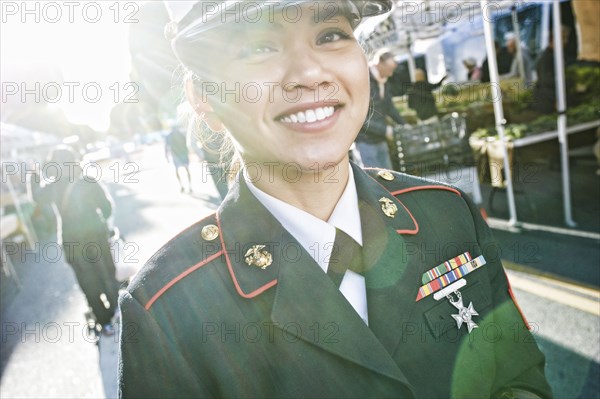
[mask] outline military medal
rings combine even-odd
[[[474,308],[472,302],[470,302],[468,307],[464,307],[462,295],[459,289],[463,288],[467,283],[466,279],[462,278],[461,279],[434,294],[434,298],[437,302],[444,297],[458,310],[458,314],[451,314],[457,323],[457,327],[459,331],[463,323],[465,323],[469,333],[475,328],[478,328],[478,325],[472,321],[472,317],[479,315]]]
[[[472,320],[474,316],[479,316],[471,301],[465,308],[460,289],[466,286],[467,282],[464,276],[485,265],[486,261],[482,255],[472,260],[470,252],[466,252],[439,265],[423,274],[422,279],[423,284],[419,289],[416,301],[419,301],[432,294],[435,300],[438,301],[444,298],[448,299],[449,303],[458,310],[458,314],[450,314],[456,322],[458,330],[465,324],[469,333],[479,326]]]
[[[452,314],[451,316],[456,320],[459,331],[463,323],[465,323],[467,327],[469,334],[474,328],[478,328],[478,325],[472,321],[472,317],[479,315],[475,310],[471,301],[468,307],[464,307],[463,302],[462,295],[459,291],[455,291],[456,299],[453,298],[452,294],[448,295],[447,298],[452,305],[458,309],[459,314]]]

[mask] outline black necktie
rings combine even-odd
[[[349,269],[357,273],[362,273],[362,247],[352,238],[340,229],[336,228],[336,234],[334,243],[328,265],[327,274],[338,288],[339,287],[347,269]]]

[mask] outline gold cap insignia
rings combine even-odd
[[[383,179],[387,181],[392,181],[394,180],[394,176],[390,171],[386,170],[382,170],[378,172],[378,176]]]
[[[254,245],[246,252],[245,257],[245,261],[249,266],[253,265],[259,267],[264,270],[267,267],[272,264],[272,255],[267,251],[263,249],[266,245]]]
[[[398,210],[397,206],[393,203],[393,201],[387,198],[383,197],[378,201],[381,203],[381,207],[383,212],[386,216],[390,218],[394,218]]]
[[[219,236],[219,230],[217,226],[212,224],[203,227],[201,231],[201,236],[204,240],[211,241],[215,239]]]

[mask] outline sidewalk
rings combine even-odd
[[[553,159],[553,152],[547,152],[549,159],[536,158],[531,153],[525,157],[528,161],[517,162],[513,175],[518,226],[513,228],[507,224],[509,217],[507,194],[505,190],[493,190],[489,184],[482,185],[483,205],[489,216],[489,223],[501,248],[503,259],[535,269],[537,273],[550,275],[596,288],[600,287],[600,196],[600,176],[596,174],[598,167],[595,159],[591,156],[573,159],[570,166],[571,196],[573,220],[578,224],[574,229],[565,225],[563,201],[562,175]]]
[[[78,285],[72,270],[62,259],[52,260],[56,256],[50,252],[58,247],[52,243],[41,243],[37,252],[24,255],[25,262],[18,265],[22,287],[9,306],[2,308],[2,328],[0,397],[5,398],[25,397],[86,398],[116,397],[116,335],[97,346],[95,336],[89,335],[84,314],[87,308],[86,300]],[[104,367],[100,367],[101,360]]]
[[[555,398],[600,398],[600,290],[591,289],[549,278],[543,277],[517,270],[519,266],[504,261],[509,280],[516,298],[527,320],[533,328],[532,332],[540,348],[546,357],[546,376],[553,390]],[[511,331],[515,339],[520,339],[519,331]]]

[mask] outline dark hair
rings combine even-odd
[[[71,147],[67,145],[61,144],[54,148],[48,158],[48,162],[61,164],[70,163],[76,163],[80,161],[78,153]]]
[[[393,58],[395,56],[390,52],[383,52],[379,57],[379,61],[380,63],[385,62],[389,59]]]

